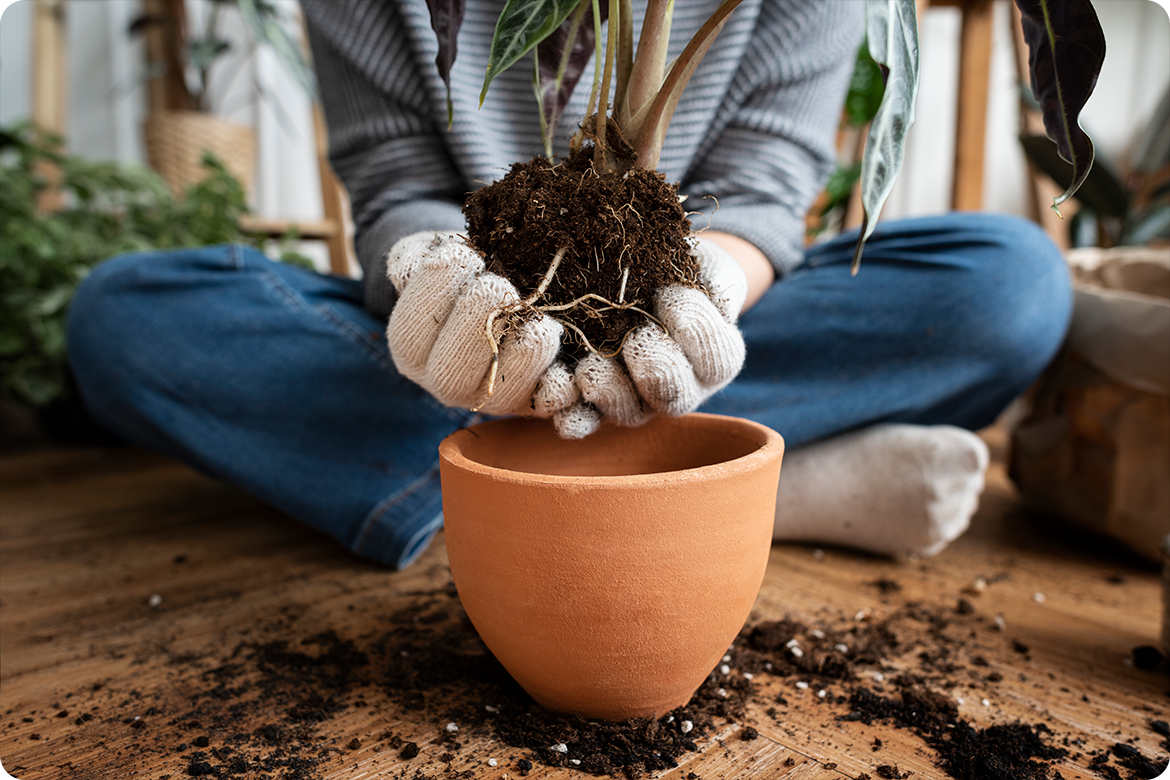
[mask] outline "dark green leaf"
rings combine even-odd
[[[1142,245],[1155,241],[1170,241],[1170,205],[1159,205],[1134,215],[1132,219],[1127,223],[1121,238],[1121,244]]]
[[[65,389],[63,365],[40,359],[25,359],[15,364],[14,369],[5,379],[15,392],[18,398],[35,407],[43,407],[60,396]]]
[[[290,250],[280,251],[279,258],[281,262],[308,270],[314,270],[315,266],[310,258],[298,252]]]
[[[846,200],[852,195],[853,189],[860,177],[861,171],[861,163],[856,163],[848,166],[838,165],[827,182],[825,188],[827,199],[822,215]]]
[[[1032,92],[1041,106],[1046,132],[1056,144],[1061,157],[1073,166],[1073,178],[1063,194],[1054,200],[1053,209],[1073,195],[1085,180],[1093,163],[1094,151],[1092,142],[1079,126],[1079,115],[1095,86],[1105,54],[1105,39],[1095,12],[1089,0],[1015,0],[1022,14],[1022,30],[1029,47],[1029,62]]]
[[[595,34],[591,2],[583,2],[578,7],[584,11],[582,16],[575,14],[539,45],[537,52],[537,95],[542,111],[546,153],[551,156],[551,136],[571,97],[572,93],[594,54]],[[600,8],[603,23],[608,15],[608,3],[601,3]]]
[[[189,42],[187,46],[187,58],[190,65],[195,68],[201,70],[207,69],[212,65],[216,58],[230,50],[230,42],[222,39],[196,39]]]
[[[491,81],[555,31],[578,5],[579,0],[508,0],[497,22],[491,45],[487,69],[479,103],[484,101]]]
[[[1123,217],[1129,212],[1130,198],[1121,182],[1102,161],[1097,161],[1084,178],[1082,183],[1074,196],[1088,208],[1100,215],[1118,217]],[[1072,166],[1061,157],[1055,143],[1047,137],[1039,135],[1024,135],[1020,139],[1026,155],[1038,168],[1066,190],[1071,187],[1076,175]]]
[[[55,287],[39,298],[33,309],[38,316],[46,316],[55,314],[63,310],[73,295],[73,283],[66,283]]]
[[[430,15],[431,25],[438,39],[438,53],[435,61],[439,74],[447,87],[448,127],[453,120],[453,110],[450,94],[450,72],[457,55],[457,36],[462,23],[465,11],[465,0],[426,0]]]
[[[302,47],[296,43],[282,22],[275,6],[255,0],[237,0],[237,5],[243,18],[248,25],[255,40],[265,43],[273,50],[289,72],[313,99],[316,95],[316,85],[314,73],[303,55]]]
[[[874,230],[880,210],[892,189],[903,162],[906,138],[914,119],[914,108],[919,78],[919,56],[915,0],[867,0],[867,38],[871,57],[885,67],[888,74],[881,105],[871,123],[862,163],[861,182],[864,216],[852,266],[853,274],[858,270],[864,243]]]

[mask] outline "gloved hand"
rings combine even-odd
[[[653,312],[667,330],[651,322],[629,334],[619,358],[605,358],[592,353],[580,361],[572,374],[559,362],[550,367],[537,386],[532,406],[538,415],[553,416],[559,435],[569,438],[580,438],[594,432],[602,416],[618,425],[635,426],[644,423],[654,412],[677,415],[692,411],[713,394],[730,383],[743,367],[745,344],[736,323],[747,294],[747,280],[738,263],[720,245],[696,237],[692,252],[700,267],[700,281],[706,291],[680,286],[668,286],[657,291]]]
[[[387,275],[399,296],[388,321],[387,338],[392,357],[399,372],[425,389],[443,404],[493,414],[532,414],[532,397],[538,381],[559,353],[563,325],[544,314],[517,324],[502,316],[495,321],[496,335],[508,328],[500,344],[492,394],[488,396],[488,380],[493,356],[486,329],[490,314],[505,305],[521,301],[517,288],[501,276],[485,272],[482,258],[459,233],[427,231],[401,238],[387,254]]]

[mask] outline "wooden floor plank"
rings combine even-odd
[[[241,494],[170,460],[130,449],[49,449],[0,457],[0,761],[17,778],[187,778],[195,740],[205,732],[217,677],[258,643],[286,637],[290,646],[329,631],[372,653],[394,631],[394,620],[419,603],[445,605],[458,615],[441,539],[408,571],[394,574],[354,558],[320,535]],[[945,644],[954,650],[955,671],[932,680],[931,685],[958,702],[961,717],[977,727],[1017,721],[1046,724],[1071,754],[1057,765],[1064,780],[1100,777],[1089,765],[1093,755],[1125,740],[1164,764],[1169,760],[1149,721],[1168,719],[1170,678],[1128,664],[1134,646],[1155,643],[1161,616],[1158,572],[1072,534],[1053,532],[1022,513],[1001,465],[995,465],[971,532],[935,559],[899,562],[796,545],[775,545],[751,621],[791,619],[827,630],[856,621],[894,621],[903,640],[898,654],[853,671],[878,694],[893,695],[892,676],[921,668],[916,656]],[[794,677],[755,676],[744,717],[727,721],[657,777],[673,780],[855,778],[888,764],[919,778],[943,777],[934,752],[917,733],[888,724],[842,721],[852,683],[821,682],[802,690]],[[456,751],[442,747],[442,708],[407,709],[374,676],[346,692],[345,706],[312,727],[314,766],[305,777],[351,780],[359,778],[517,778],[526,751],[499,743],[487,730],[469,730]],[[581,778],[579,771],[536,765],[528,776],[545,780]],[[261,700],[259,688],[237,691],[223,706]],[[417,741],[421,754],[407,760],[393,744]],[[906,617],[924,608],[944,627]],[[745,724],[759,730],[756,739],[744,740]],[[974,608],[968,615],[956,611],[961,598]],[[978,594],[970,588],[980,578],[988,584]]]

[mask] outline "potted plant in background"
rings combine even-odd
[[[256,137],[254,128],[218,116],[214,111],[223,109],[223,101],[240,69],[229,70],[223,67],[234,46],[225,31],[229,8],[244,24],[250,37],[251,54],[261,45],[269,47],[309,94],[315,94],[315,80],[299,45],[288,35],[287,22],[276,5],[266,0],[206,0],[202,24],[193,23],[183,0],[147,0],[144,13],[131,24],[130,33],[146,36],[151,88],[151,111],[144,128],[147,151],[152,166],[164,177],[176,195],[206,174],[202,166],[203,151],[212,151],[244,186],[245,192],[250,192],[255,167]]]
[[[176,197],[156,173],[140,166],[92,161],[60,152],[62,140],[28,125],[0,129],[0,398],[6,441],[18,427],[34,437],[38,426],[67,440],[99,440],[107,437],[85,413],[73,389],[65,343],[66,312],[76,287],[94,265],[118,253],[228,243],[245,243],[262,248],[263,241],[240,230],[239,220],[248,210],[242,186],[213,155],[203,159],[205,177]],[[64,195],[62,208],[48,212],[37,209],[37,195],[50,185],[38,164],[49,162],[61,173],[58,186]],[[280,258],[311,268],[309,259],[283,250]]]
[[[501,662],[538,701],[555,709],[606,718],[661,714],[688,699],[746,619],[766,564],[782,446],[773,432],[747,432],[745,421],[692,415],[655,419],[638,429],[604,428],[577,443],[557,440],[548,423],[511,418],[456,432],[440,446],[447,542],[453,576],[472,623]],[[640,42],[634,50],[631,0],[508,0],[498,20],[484,84],[530,52],[546,141],[590,59],[596,61],[589,107],[562,166],[600,180],[643,178],[655,194],[629,202],[631,210],[668,212],[677,191],[652,172],[672,114],[695,68],[739,0],[725,0],[667,69],[666,50],[672,5],[666,0],[649,0]],[[552,164],[537,158],[469,197],[466,209],[471,240],[525,298],[491,313],[482,330],[495,355],[507,319],[534,313],[552,314],[578,336],[574,350],[619,357],[627,331],[653,317],[637,304],[666,283],[696,284],[693,271],[663,273],[666,266],[685,265],[687,217],[676,205],[660,252],[605,263],[588,249],[596,234],[574,244],[569,231],[534,225],[507,211],[509,189],[526,198],[557,175]],[[1072,194],[1091,166],[1092,146],[1075,121],[1095,82],[1104,52],[1104,39],[1088,0],[1017,0],[1032,53],[1033,83],[1049,129],[1077,176],[1060,201]],[[853,270],[901,165],[918,79],[915,0],[871,0],[867,4],[868,49],[885,77],[885,94],[872,122],[860,173],[864,214]],[[439,45],[436,65],[446,81],[454,59],[464,0],[427,0]],[[748,463],[757,469],[750,486],[731,491],[749,503],[736,507],[719,487],[693,488],[702,473],[744,470]],[[548,269],[529,263],[509,275],[513,257],[532,246]],[[576,200],[558,201],[542,189],[550,213],[564,215],[582,207]],[[584,332],[600,316],[625,319],[607,333]],[[624,229],[616,213],[625,200],[608,204],[614,215],[608,230]],[[559,283],[558,274],[585,280],[578,288]],[[734,583],[735,597],[724,600],[719,583]],[[588,258],[567,274],[563,262]],[[493,359],[486,387],[490,397],[496,364]],[[701,503],[706,492],[718,496],[715,505]],[[602,23],[608,16],[608,32],[602,46]],[[654,491],[621,493],[647,485]]]

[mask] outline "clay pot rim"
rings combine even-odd
[[[517,420],[531,420],[532,418],[510,417],[486,421],[457,430],[442,440],[439,446],[440,458],[455,468],[487,477],[500,482],[573,486],[608,487],[624,487],[660,483],[667,477],[673,480],[697,480],[720,478],[757,469],[761,461],[766,461],[783,456],[785,444],[781,435],[767,426],[745,418],[697,412],[693,412],[674,419],[683,424],[692,419],[702,426],[718,422],[731,423],[736,429],[756,432],[763,435],[764,441],[758,448],[740,457],[692,468],[627,475],[570,476],[519,471],[482,464],[465,456],[458,446],[458,441],[472,429],[510,423]]]

